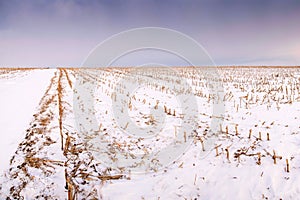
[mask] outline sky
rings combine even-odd
[[[50,1],[42,0],[37,1],[31,0],[0,0],[0,67],[80,67],[85,59],[97,45],[113,35],[133,28],[150,27],[160,27],[175,30],[187,35],[199,43],[208,53],[216,65],[300,65],[300,1],[294,0],[251,0],[247,1],[235,0],[167,0],[161,1],[155,0],[151,1],[143,0],[103,0],[97,1],[93,0],[81,1],[54,0]],[[123,62],[119,61],[118,64],[130,65],[141,64],[148,62],[158,63],[164,65],[185,65],[185,63],[169,55],[161,54],[160,57],[169,58],[162,61],[158,59],[150,60],[157,55],[149,51],[143,53],[139,52]]]

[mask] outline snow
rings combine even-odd
[[[1,136],[0,145],[0,163],[1,161],[0,170],[1,174],[3,174],[3,170],[7,170],[8,168],[11,157],[16,150],[18,145],[23,139],[25,135],[25,131],[28,125],[32,119],[32,115],[33,115],[54,73],[54,70],[36,70],[32,71],[26,71],[20,72],[16,74],[12,73],[3,74],[0,78],[0,92],[1,96],[0,101],[1,108],[0,117]]]
[[[126,69],[114,69],[95,71],[86,69],[82,71],[72,69],[60,70],[37,70],[0,75],[1,112],[0,117],[2,139],[0,159],[2,176],[0,186],[0,197],[10,196],[8,185],[17,186],[29,173],[28,184],[19,193],[27,199],[40,198],[42,193],[51,198],[67,199],[69,193],[66,188],[65,172],[69,175],[71,185],[78,187],[77,198],[122,199],[297,199],[300,192],[300,137],[299,133],[300,95],[300,68],[220,68],[220,76],[224,90],[217,99],[210,98],[206,82],[202,80],[207,74],[194,74],[188,69],[180,69],[177,75],[148,70],[126,77]],[[173,92],[161,89],[160,84],[165,80],[178,91],[184,91],[186,85],[179,81],[185,77],[198,96],[194,96],[197,104],[179,104],[188,100],[175,97]],[[45,159],[40,168],[32,166],[22,157],[31,156],[24,150],[30,148],[34,153],[33,158]],[[63,142],[65,147],[69,136],[74,149],[61,149],[61,140],[59,123],[62,119]],[[183,137],[179,130],[186,123],[195,129],[190,137]],[[9,169],[18,172],[18,168],[23,162],[27,173],[15,175]],[[163,156],[159,157],[161,151],[167,151],[172,162],[160,160]],[[97,178],[97,173],[103,175],[124,175],[123,178]],[[31,143],[18,146],[24,140],[28,127]],[[51,122],[45,128],[42,123],[45,116],[51,116]],[[54,84],[47,93],[46,98],[40,101],[50,83]],[[224,112],[214,112],[213,106],[224,108]],[[79,82],[88,90],[81,93]],[[79,174],[92,173],[90,177],[84,178]],[[46,103],[51,97],[56,97],[51,104]],[[87,104],[89,97],[93,99],[92,105]],[[57,90],[62,84],[61,97]],[[213,128],[214,119],[220,124]],[[46,137],[52,142],[45,146]],[[153,163],[153,158],[158,158],[158,163]],[[11,166],[8,162],[15,155]],[[176,152],[176,147],[181,147],[180,152]],[[290,165],[288,173],[286,159]],[[84,78],[78,82],[78,76]],[[217,133],[216,139],[211,133]],[[64,110],[59,111],[60,104]],[[128,97],[130,103],[124,100]]]

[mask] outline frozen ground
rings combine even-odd
[[[300,192],[300,138],[299,134],[300,126],[300,68],[220,68],[217,76],[210,76],[211,71],[187,68],[177,68],[178,71],[153,69],[138,71],[127,69],[84,70],[72,69],[16,71],[0,70],[1,113],[0,118],[2,138],[0,160],[1,164],[0,198],[18,199],[22,196],[26,199],[205,199],[297,199]],[[212,94],[209,83],[219,82],[217,92]],[[176,94],[183,94],[183,99],[179,98]]]

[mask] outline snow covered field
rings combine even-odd
[[[234,68],[224,67],[214,71],[204,68],[180,68],[168,69],[148,68],[144,70],[129,68],[82,69],[0,70],[0,84],[1,104],[0,122],[1,126],[0,157],[0,198],[51,199],[297,199],[300,193],[300,122],[300,68],[265,68],[253,67]]]

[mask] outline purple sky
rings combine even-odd
[[[113,34],[133,28],[152,26],[168,28],[176,30],[186,34],[193,38],[207,50],[217,65],[300,65],[300,1],[284,0],[280,1],[276,0],[253,0],[245,1],[231,0],[223,1],[219,0],[193,1],[176,0],[154,1],[126,1],[118,0],[88,1],[48,1],[44,0],[34,1],[0,0],[0,67],[25,66],[54,67],[61,66],[80,66],[84,59],[95,46]],[[181,64],[180,62],[176,63],[170,61],[170,64]]]

